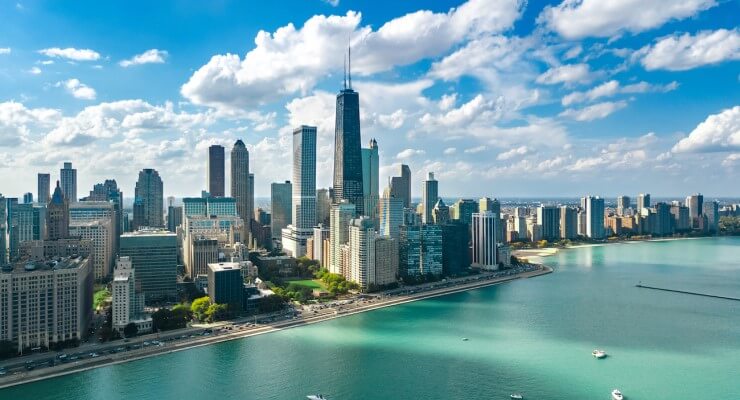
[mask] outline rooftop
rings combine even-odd
[[[48,271],[66,269],[75,269],[83,265],[87,259],[83,257],[78,256],[76,257],[60,257],[43,260],[33,260],[18,262],[4,266],[0,272],[5,273],[20,273],[40,271]]]

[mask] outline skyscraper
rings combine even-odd
[[[220,145],[213,145],[209,147],[207,168],[208,180],[208,190],[211,197],[225,197],[225,154],[224,147]]]
[[[347,271],[344,270],[343,265],[347,264],[342,257],[342,246],[349,241],[348,232],[350,221],[354,218],[356,209],[355,206],[347,201],[344,201],[338,204],[333,204],[330,219],[330,248],[329,271],[346,276]]]
[[[541,206],[537,208],[537,219],[538,223],[542,228],[542,239],[550,241],[556,240],[560,238],[560,210],[554,206],[541,205]]]
[[[136,280],[145,296],[145,302],[164,300],[171,300],[177,297],[177,238],[176,234],[161,230],[143,230],[137,232],[125,234],[121,237],[121,244],[120,257],[130,257],[132,266],[136,272]]]
[[[588,196],[583,198],[582,197],[582,202],[585,206],[586,216],[586,236],[593,239],[605,239],[604,224],[604,199],[598,197]],[[649,202],[649,197],[646,198]]]
[[[253,205],[250,204],[249,177],[249,153],[243,141],[240,139],[235,142],[231,152],[231,188],[230,195],[236,202],[237,212],[244,222],[246,232],[250,232],[250,223],[253,213]]]
[[[54,240],[63,239],[69,237],[69,203],[64,195],[59,183],[57,180],[57,184],[51,199],[48,205],[46,213],[47,237],[48,240]]]
[[[577,211],[575,208],[567,206],[560,206],[560,237],[564,239],[573,239],[577,238],[578,232],[578,220]]]
[[[317,222],[328,225],[331,208],[331,203],[329,195],[327,189],[318,189],[316,192],[316,206]]]
[[[77,202],[77,170],[72,168],[72,162],[65,162],[63,167],[60,171],[61,188],[65,198],[66,198],[69,203]]]
[[[697,228],[700,226],[698,219],[702,215],[703,211],[703,195],[696,193],[686,197],[685,206],[689,208],[689,217],[691,221],[692,227]]]
[[[651,204],[650,198],[650,194],[646,194],[640,193],[637,198],[637,214],[641,214],[642,213],[642,209],[645,209],[650,208]]]
[[[617,215],[621,215],[620,216],[624,215],[625,210],[629,209],[631,206],[631,200],[629,196],[628,196],[621,195],[617,197]]]
[[[164,227],[163,210],[164,203],[163,190],[163,183],[157,171],[149,168],[140,171],[135,188],[134,221],[133,231],[143,227]],[[137,202],[140,204],[137,208]]]
[[[401,166],[401,176],[397,177],[392,177],[390,183],[390,193],[391,197],[399,198],[403,200],[403,207],[408,208],[411,206],[411,174],[410,169],[407,165],[403,164]]]
[[[286,181],[283,183],[271,183],[271,224],[272,238],[279,241],[281,238],[283,228],[285,228],[292,223],[292,198],[292,185],[290,181]]]
[[[366,288],[371,284],[375,284],[375,234],[373,221],[366,217],[361,217],[352,220],[348,228],[348,233],[349,237],[348,242],[350,249],[350,257],[349,264],[350,268],[348,280],[358,283],[362,288]]]
[[[375,139],[370,139],[369,148],[361,148],[362,156],[363,188],[364,208],[364,214],[371,218],[377,218],[377,206],[379,195],[379,161],[378,146]]]
[[[719,203],[716,201],[703,202],[703,197],[702,199],[703,205],[702,210],[707,219],[707,230],[711,232],[717,232],[719,227]]]
[[[293,133],[293,176],[292,199],[292,224],[282,231],[283,249],[292,256],[297,258],[306,254],[306,240],[313,235],[313,228],[316,224],[316,138],[317,132],[316,127],[304,126],[295,129]]]
[[[472,214],[479,212],[479,203],[471,199],[458,199],[450,208],[450,215],[451,219],[459,221],[468,225],[469,226],[471,224]]]
[[[379,200],[379,216],[380,220],[379,227],[379,235],[391,237],[397,240],[399,239],[400,226],[403,225],[403,199],[385,196]]]
[[[440,275],[444,272],[442,263],[443,257],[442,227],[440,225],[428,224],[420,225],[405,225],[401,227],[399,245],[399,274],[407,276],[432,275]]]
[[[498,215],[490,211],[475,213],[472,216],[471,234],[472,240],[472,265],[483,269],[492,270],[498,269],[498,261],[497,247],[499,228],[500,219]]]
[[[432,211],[433,220],[435,224],[447,224],[450,220],[450,215],[449,208],[444,202],[442,198],[439,198],[436,203]]]
[[[428,172],[428,179],[423,182],[422,193],[422,205],[423,207],[422,222],[426,224],[433,224],[433,209],[438,199],[438,182],[435,180],[433,172]]]
[[[50,197],[50,174],[46,173],[38,173],[37,192],[37,201],[42,204],[48,204]]]
[[[363,194],[363,173],[362,169],[359,94],[352,89],[351,80],[351,56],[350,65],[349,86],[345,77],[345,87],[336,95],[335,145],[334,152],[334,166],[333,183],[334,195],[333,202],[337,203],[345,199],[356,205],[357,211],[361,213],[363,205],[361,201]]]

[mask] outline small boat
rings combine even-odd
[[[624,397],[621,392],[617,389],[614,389],[611,394],[613,400],[623,400],[624,398]]]
[[[309,395],[308,394],[307,399],[312,400],[328,400],[328,398],[321,394],[318,394],[314,395]]]
[[[523,395],[518,393],[515,393],[510,395],[510,398],[514,400],[520,400],[524,399],[524,397]]]
[[[592,353],[593,356],[598,359],[602,359],[607,357],[607,353],[604,351],[603,350],[595,349]]]
[[[462,341],[469,341],[469,339],[467,338],[462,338]]]

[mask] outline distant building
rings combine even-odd
[[[329,195],[327,189],[318,189],[316,192],[316,218],[318,223],[324,224],[328,226],[330,217],[331,207],[331,203]]]
[[[392,197],[383,195],[385,196],[379,200],[379,231],[380,235],[389,237],[399,240],[400,226],[404,224],[403,217],[403,199]]]
[[[173,233],[177,231],[177,227],[178,227],[182,224],[183,206],[168,206],[167,217],[167,230]]]
[[[699,219],[702,214],[704,209],[703,204],[703,195],[697,193],[686,197],[685,206],[689,208],[689,217],[692,222],[692,227],[697,228],[699,227]]]
[[[656,235],[662,236],[669,235],[673,234],[674,230],[674,219],[671,213],[671,206],[666,203],[662,202],[655,203],[655,222],[652,233]]]
[[[164,223],[163,214],[164,210],[163,183],[157,171],[149,168],[140,171],[135,189],[134,222],[133,231],[145,227],[163,227]]]
[[[555,206],[548,206],[542,205],[537,208],[537,218],[538,224],[542,226],[542,237],[544,240],[553,241],[560,239],[560,210]]]
[[[433,224],[433,209],[438,199],[438,181],[434,177],[434,173],[430,172],[427,179],[423,182],[422,193],[422,205],[423,209],[422,218],[422,223],[427,224]]]
[[[582,199],[585,205],[586,217],[586,236],[593,239],[605,239],[604,224],[604,218],[605,212],[604,199],[598,197],[587,196]]]
[[[691,224],[689,216],[689,208],[684,206],[680,205],[673,205],[670,207],[670,211],[673,217],[675,230],[679,232],[683,232],[687,231],[691,229]]]
[[[207,165],[208,191],[211,197],[225,197],[225,151],[223,146],[219,145],[210,145],[208,152],[208,163]]]
[[[390,186],[390,197],[402,199],[403,207],[408,208],[411,206],[411,174],[410,169],[407,165],[403,164],[401,166],[401,176],[397,176],[391,177]]]
[[[328,264],[328,259],[329,255],[324,252],[324,248],[323,244],[325,240],[329,240],[330,235],[330,231],[329,227],[322,224],[317,225],[319,226],[314,227],[313,232],[313,253],[311,254],[311,258],[319,262],[322,267],[326,267]]]
[[[621,195],[617,197],[617,215],[621,216],[625,215],[625,210],[631,208],[631,200],[629,196]]]
[[[250,188],[250,166],[249,153],[243,141],[240,139],[234,143],[231,153],[230,165],[231,169],[231,186],[230,195],[235,201],[237,212],[244,222],[245,226],[245,234],[251,230],[251,221],[253,218],[254,207],[253,200],[253,193]]]
[[[637,210],[636,210],[638,214],[641,214],[642,210],[645,209],[650,208],[651,206],[650,194],[646,194],[640,193],[637,198]]]
[[[47,240],[55,240],[69,237],[69,203],[60,186],[58,181],[50,202],[47,207],[46,216],[46,226]]]
[[[316,224],[316,142],[317,128],[303,125],[293,131],[293,174],[292,197],[292,223],[282,230],[282,246],[285,252],[297,258],[306,255],[306,240],[313,235],[313,228]]]
[[[183,198],[183,223],[186,218],[198,216],[207,217],[215,216],[217,217],[228,216],[238,216],[237,205],[235,198],[192,197]]]
[[[371,139],[368,148],[361,148],[362,160],[364,210],[363,214],[371,218],[377,218],[377,204],[379,197],[379,161],[378,146],[375,139]]]
[[[449,208],[444,202],[442,198],[439,198],[434,207],[432,211],[433,222],[436,224],[444,224],[450,222],[450,217]]]
[[[86,258],[79,257],[48,260],[30,261],[4,266],[0,270],[0,328],[0,340],[11,341],[20,353],[24,349],[35,347],[48,347],[53,344],[71,340],[82,340],[87,336],[93,309],[93,274]]]
[[[244,283],[239,263],[231,262],[224,262],[220,263],[214,263],[208,264],[208,294],[212,303],[223,304],[228,304],[231,311],[238,312],[242,311],[244,288]]]
[[[89,258],[96,281],[103,281],[110,277],[112,273],[113,262],[115,255],[115,229],[113,225],[113,221],[109,218],[102,218],[93,220],[74,220],[70,222],[69,229],[70,235],[88,240],[92,243],[92,250]]]
[[[703,213],[707,220],[707,230],[710,232],[717,232],[719,229],[719,205],[717,201],[704,202],[702,197],[703,207]]]
[[[38,173],[37,192],[37,201],[44,205],[48,203],[50,199],[50,189],[51,181],[50,174],[46,173]]]
[[[329,270],[330,272],[347,276],[348,272],[341,267],[347,263],[342,260],[342,245],[347,244],[349,237],[349,229],[350,221],[355,217],[356,209],[354,205],[346,201],[332,206],[330,228],[330,233],[331,249],[329,263]]]
[[[560,206],[560,238],[572,240],[577,238],[578,234],[578,214],[576,209],[572,207],[566,206]]]
[[[282,230],[292,223],[292,185],[290,181],[286,181],[283,183],[272,183],[271,188],[271,222],[272,236],[274,240],[281,240],[282,234]]]
[[[65,162],[63,167],[60,171],[61,188],[65,198],[67,199],[69,203],[73,203],[77,201],[77,170],[72,167],[72,162]]]
[[[498,215],[490,211],[478,213],[473,214],[471,227],[472,237],[472,265],[483,269],[492,270],[498,269],[497,241],[498,242],[497,236],[499,231],[499,219]]]
[[[29,204],[33,203],[33,194],[29,192],[23,194],[23,204]]]
[[[470,226],[472,219],[472,214],[479,212],[479,203],[474,200],[470,199],[458,199],[450,208],[450,215],[451,219],[460,221]]]
[[[166,300],[172,300],[176,298],[177,268],[177,239],[175,234],[162,230],[145,230],[124,234],[121,238],[121,245],[120,256],[130,258],[133,267],[136,271],[136,280],[145,296],[145,301],[149,303]]]

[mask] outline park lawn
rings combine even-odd
[[[314,289],[327,290],[324,284],[324,283],[319,280],[316,280],[306,279],[304,280],[294,280],[288,281],[285,283],[290,284],[295,284],[301,286],[307,287],[313,290]]]

